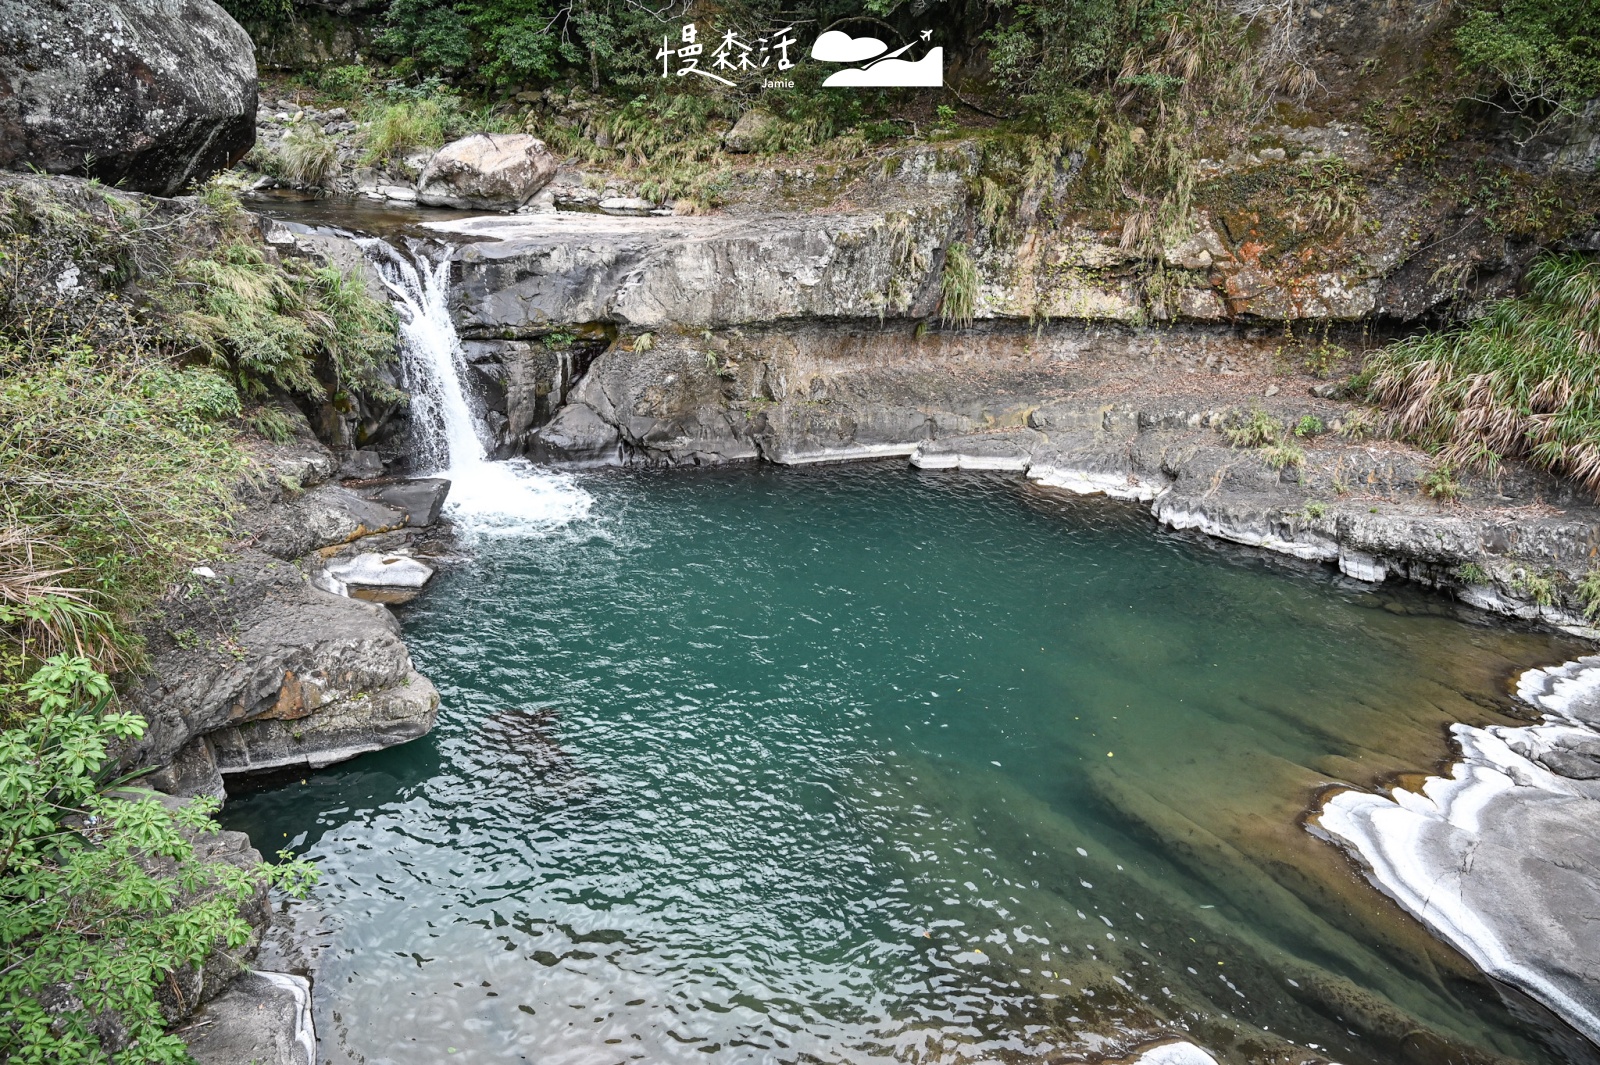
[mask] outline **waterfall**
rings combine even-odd
[[[593,499],[568,475],[540,468],[522,459],[491,462],[480,426],[481,419],[466,385],[468,365],[448,307],[450,264],[448,256],[414,243],[404,251],[377,237],[356,240],[388,292],[399,319],[402,379],[410,395],[415,452],[421,470],[452,480],[448,508],[451,519],[468,532],[524,533],[566,524],[586,516]]]

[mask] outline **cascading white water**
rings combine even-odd
[[[400,320],[402,370],[411,401],[416,452],[421,468],[451,480],[449,513],[468,532],[519,533],[565,524],[586,516],[593,499],[568,476],[536,467],[522,459],[491,461],[478,428],[479,422],[466,386],[467,363],[448,308],[449,259],[417,246],[408,254],[377,237],[357,240],[389,293]]]

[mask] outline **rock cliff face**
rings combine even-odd
[[[0,0],[0,143],[0,168],[35,166],[50,173],[84,173],[128,189],[169,196],[241,158],[255,141],[256,71],[253,45],[245,31],[211,0]]]

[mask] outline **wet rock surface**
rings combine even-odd
[[[341,463],[307,435],[269,449],[259,460],[276,477],[241,523],[253,536],[227,559],[197,569],[149,620],[152,667],[126,699],[151,722],[145,736],[127,756],[130,763],[160,766],[154,783],[175,794],[223,794],[228,775],[297,766],[319,767],[416,738],[431,728],[438,710],[438,692],[412,665],[396,619],[384,605],[346,596],[350,588],[328,568],[344,565],[359,584],[371,575],[360,559],[394,560],[378,568],[404,573],[400,585],[415,592],[433,571],[406,554],[409,537],[437,519],[448,481],[396,482],[378,487],[402,504],[392,508],[341,485],[324,482]]]
[[[1430,777],[1415,791],[1398,788],[1385,795],[1343,790],[1328,799],[1311,830],[1343,846],[1378,887],[1490,975],[1542,1003],[1593,1042],[1600,1043],[1600,934],[1593,917],[1600,912],[1600,890],[1593,873],[1600,868],[1600,787],[1594,754],[1600,747],[1600,657],[1527,672],[1518,683],[1518,697],[1544,715],[1544,724],[1522,728],[1453,726],[1461,757],[1446,776]],[[1580,1061],[1593,1051],[1575,1046]]]
[[[170,196],[241,158],[255,141],[256,69],[253,46],[247,33],[213,0],[57,0],[48,4],[23,0],[0,0],[0,139],[0,168],[34,166],[51,173],[84,173],[128,189]]]
[[[316,1065],[316,1040],[312,1023],[310,983],[303,977],[284,973],[249,971],[236,978],[224,993],[206,1005],[180,1032],[198,1065]]]

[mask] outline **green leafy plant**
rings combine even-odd
[[[1454,572],[1455,578],[1465,585],[1487,585],[1491,579],[1488,573],[1478,563],[1468,562],[1457,566]]]
[[[146,723],[137,714],[109,711],[110,683],[86,658],[58,654],[28,680],[23,694],[32,711],[19,724],[0,732],[0,1059],[79,1065],[94,1062],[169,1063],[188,1059],[181,1039],[171,1034],[156,990],[175,973],[201,965],[210,955],[242,946],[250,932],[240,913],[242,904],[268,883],[299,894],[315,877],[304,862],[250,868],[197,857],[193,839],[214,831],[215,800],[199,799],[175,808],[154,794],[110,780],[112,746],[141,737]]]
[[[1308,503],[1305,508],[1306,515],[1314,520],[1323,518],[1329,511],[1327,505],[1320,502],[1313,501]]]
[[[1525,110],[1544,108],[1575,112],[1584,101],[1600,94],[1600,4],[1593,0],[1478,0],[1470,4],[1455,34],[1455,43],[1468,67],[1494,75],[1516,106]]]
[[[1583,616],[1591,621],[1600,616],[1600,568],[1591,568],[1576,583],[1576,595],[1583,608]]]
[[[1233,447],[1248,448],[1262,447],[1277,441],[1282,435],[1284,431],[1283,423],[1259,407],[1252,407],[1243,417],[1239,424],[1227,427],[1225,433]]]
[[[1600,493],[1600,373],[1596,372],[1595,336],[1600,335],[1600,265],[1579,254],[1541,258],[1526,274],[1527,295],[1495,302],[1485,313],[1457,329],[1422,335],[1380,349],[1369,355],[1362,382],[1373,399],[1389,409],[1392,424],[1402,436],[1441,450],[1441,461],[1460,468],[1490,469],[1506,457],[1523,457]]]
[[[975,316],[979,282],[977,267],[965,242],[955,242],[948,247],[940,280],[941,295],[940,306],[941,318],[947,324],[954,324],[963,328],[971,325]]]
[[[1305,415],[1297,423],[1294,430],[1295,435],[1302,438],[1310,438],[1322,434],[1325,430],[1325,426],[1322,420],[1314,415]]]
[[[1537,573],[1520,568],[1513,576],[1510,586],[1514,591],[1525,596],[1540,607],[1549,607],[1554,603],[1556,583],[1554,578],[1548,574]]]
[[[1454,468],[1448,463],[1441,462],[1426,474],[1422,482],[1422,489],[1429,497],[1442,502],[1456,502],[1463,494],[1464,490],[1456,476]]]

